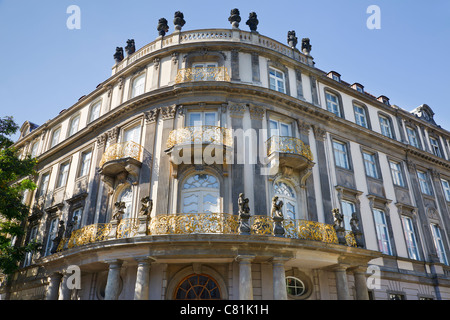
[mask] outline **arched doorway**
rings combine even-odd
[[[178,285],[174,293],[174,300],[217,300],[221,299],[221,294],[219,286],[216,280],[210,276],[205,274],[191,274],[183,279]]]

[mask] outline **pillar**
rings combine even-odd
[[[337,295],[338,300],[350,300],[350,296],[349,291],[347,277],[346,268],[347,267],[339,265],[341,266],[337,266],[334,270],[336,279],[336,283]]]
[[[66,271],[64,274],[62,281],[61,292],[61,299],[64,300],[70,300],[71,296],[71,291],[69,288],[67,284],[68,278],[69,278],[71,274]]]
[[[239,300],[253,300],[253,288],[252,279],[251,266],[251,262],[254,258],[254,256],[243,256],[239,255],[236,259],[239,263]]]
[[[356,299],[359,300],[369,300],[368,289],[367,285],[366,272],[366,268],[360,267],[362,268],[357,268],[353,271],[354,277],[356,295]]]
[[[123,261],[119,260],[107,260],[109,261],[104,261],[109,264],[109,269],[106,287],[105,292],[105,300],[117,300],[119,296],[120,292],[119,293],[120,287],[120,274],[121,268]]]
[[[274,300],[287,300],[287,294],[285,274],[285,270],[284,263],[288,260],[284,258],[278,258],[274,257],[272,260],[273,276],[273,296]]]
[[[149,284],[150,276],[149,274],[150,270],[150,266],[152,259],[148,257],[140,257],[135,259],[138,261],[138,264],[136,280],[134,298],[134,300],[149,300]]]
[[[47,290],[46,296],[46,300],[58,300],[60,286],[63,275],[57,271],[49,276],[50,280]]]

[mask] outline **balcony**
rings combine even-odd
[[[116,239],[131,238],[141,236],[180,235],[205,234],[241,235],[240,226],[241,220],[238,215],[219,213],[196,213],[192,214],[169,214],[157,215],[149,219],[147,217],[136,219],[123,219],[117,224],[112,223],[90,225],[74,231],[69,238],[62,239],[58,247],[58,252],[92,243]],[[284,230],[284,238],[314,241],[331,244],[339,244],[337,235],[334,226],[314,221],[284,219],[281,223]],[[249,222],[250,230],[250,236],[275,236],[274,231],[275,222],[270,216],[250,216]],[[347,247],[356,247],[355,237],[351,231],[346,231],[345,238]]]
[[[131,158],[136,160],[140,162],[143,150],[143,147],[136,143],[132,141],[127,142],[114,144],[108,147],[104,153],[100,162],[99,165],[101,167],[106,163],[120,159]]]
[[[175,79],[176,84],[187,82],[198,81],[230,81],[230,78],[227,67],[196,67],[194,68],[187,68],[179,70]]]
[[[313,166],[313,156],[309,146],[303,143],[300,139],[288,136],[273,136],[267,140],[267,154],[270,160],[273,161],[276,159],[278,161],[277,165],[283,166],[287,166],[293,168],[302,170]]]
[[[229,147],[233,147],[233,139],[232,130],[230,129],[214,126],[195,126],[191,127],[186,127],[179,129],[171,131],[167,143],[167,149],[173,148],[174,146],[181,145],[189,145],[194,144],[203,145],[208,144],[221,145]]]

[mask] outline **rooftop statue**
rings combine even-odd
[[[237,29],[239,28],[239,24],[241,20],[240,14],[239,10],[235,8],[231,10],[230,16],[228,19],[231,24],[233,29]]]
[[[174,20],[173,22],[175,26],[175,30],[176,30],[180,31],[185,24],[187,22],[184,20],[184,16],[182,12],[178,11],[174,13]]]
[[[252,32],[256,32],[259,22],[257,18],[257,14],[254,12],[252,12],[249,14],[249,18],[246,23],[249,27]]]
[[[294,49],[296,46],[298,42],[298,37],[297,39],[296,34],[294,30],[290,31],[288,31],[288,34],[287,41],[290,47]]]
[[[308,38],[303,38],[302,41],[302,46],[301,48],[303,53],[307,55],[309,55],[311,50],[312,46],[310,43],[310,39]]]
[[[135,43],[134,39],[129,39],[127,42],[127,47],[126,45],[125,49],[127,53],[127,55],[130,55],[134,53],[135,51]]]
[[[116,51],[114,55],[114,60],[115,58],[116,63],[120,63],[124,58],[124,52],[122,47],[116,47]]]
[[[158,22],[157,31],[159,32],[159,36],[165,36],[165,35],[169,30],[169,28],[167,20],[164,18],[160,18]]]

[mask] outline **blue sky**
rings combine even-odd
[[[12,116],[19,125],[28,120],[40,125],[57,116],[59,112],[75,104],[79,97],[89,93],[109,77],[114,63],[113,56],[116,46],[125,46],[127,39],[135,38],[137,49],[154,40],[157,36],[156,26],[159,18],[164,17],[169,21],[170,33],[174,30],[172,20],[175,11],[183,11],[187,23],[182,30],[213,28],[231,28],[228,19],[231,9],[239,8],[242,19],[240,29],[249,30],[246,22],[249,12],[256,11],[259,21],[258,32],[286,44],[288,30],[295,30],[299,39],[309,36],[312,46],[312,54],[319,69],[326,71],[335,70],[341,74],[343,80],[350,83],[359,82],[365,86],[366,91],[376,96],[385,95],[391,99],[391,103],[409,111],[424,103],[428,104],[434,111],[436,123],[450,131],[450,104],[448,99],[450,88],[450,0],[419,1],[395,0],[353,0],[239,1],[173,0],[169,1],[137,0],[120,1],[114,0],[0,0],[0,116]],[[370,5],[378,5],[381,11],[381,30],[369,30],[365,23],[370,15],[365,12]],[[69,30],[65,23],[70,16],[66,11],[71,4],[81,8],[81,30]]]

